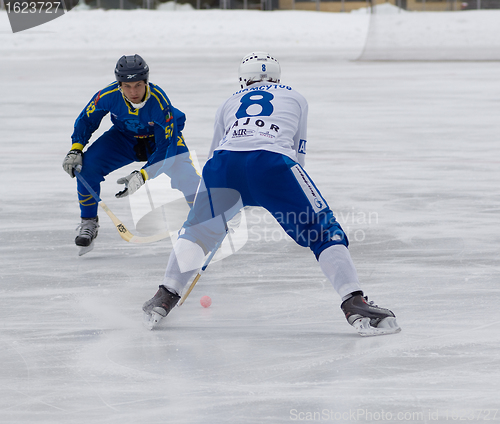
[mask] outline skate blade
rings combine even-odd
[[[399,333],[401,329],[398,324],[395,317],[388,317],[379,322],[378,327],[371,327],[369,318],[361,318],[355,321],[352,325],[360,335],[364,337],[385,335]]]
[[[89,246],[79,246],[80,248],[78,255],[81,256],[82,256],[87,253],[93,250],[94,246],[94,242],[93,240]]]
[[[158,313],[152,310],[151,314],[144,313],[144,324],[149,330],[153,330],[156,326],[157,327],[163,316]]]

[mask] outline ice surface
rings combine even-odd
[[[455,421],[480,422],[500,420],[499,200],[500,68],[496,62],[415,62],[381,63],[349,61],[360,54],[369,22],[364,15],[319,14],[312,12],[73,12],[42,27],[12,35],[5,12],[0,12],[0,46],[3,56],[0,114],[0,266],[0,423],[191,423],[378,422],[445,423]],[[152,81],[164,87],[173,103],[187,114],[186,139],[202,164],[206,159],[214,114],[221,101],[237,89],[236,72],[239,59],[252,49],[269,50],[281,60],[284,80],[306,96],[310,105],[307,168],[350,236],[352,255],[367,295],[379,305],[393,309],[403,330],[400,334],[375,338],[360,338],[343,318],[338,297],[322,274],[312,254],[286,240],[279,228],[260,209],[247,214],[248,242],[238,253],[210,266],[182,308],[176,308],[156,332],[143,329],[141,304],[153,295],[162,278],[171,246],[170,240],[151,245],[129,245],[121,239],[106,215],[101,213],[101,227],[94,251],[80,258],[73,241],[79,218],[74,182],[61,169],[76,116],[94,93],[112,80],[114,63],[122,54],[141,53],[150,64]],[[131,228],[135,227],[128,200],[114,198],[117,179],[140,165],[134,165],[109,175],[101,193],[104,202]],[[198,302],[203,295],[210,295],[214,304],[205,310]]]

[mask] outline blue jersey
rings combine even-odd
[[[165,159],[187,151],[181,132],[185,123],[185,114],[172,106],[165,92],[155,84],[149,83],[146,89],[146,102],[142,108],[137,109],[123,96],[118,82],[114,82],[95,94],[76,120],[72,137],[73,148],[83,149],[88,143],[92,135],[98,128],[104,116],[110,113],[112,122],[115,128],[129,139],[154,138],[155,142],[155,150],[150,156],[144,168],[148,167]]]

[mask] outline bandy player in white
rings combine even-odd
[[[178,303],[181,293],[193,274],[201,267],[207,254],[215,249],[227,233],[227,222],[244,206],[263,206],[275,217],[287,234],[300,245],[311,249],[324,273],[342,299],[341,307],[349,323],[362,335],[375,335],[395,333],[401,331],[391,310],[377,307],[364,296],[348,248],[348,239],[325,200],[303,168],[306,146],[308,104],[304,97],[289,86],[280,83],[281,70],[278,61],[267,53],[257,52],[244,57],[239,68],[241,90],[235,93],[221,105],[216,114],[214,135],[208,160],[203,169],[203,179],[192,209],[170,256],[163,282],[155,296],[144,304],[143,308],[151,329]]]

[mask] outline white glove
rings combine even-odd
[[[69,151],[65,158],[64,158],[62,166],[65,172],[67,172],[73,179],[75,176],[73,170],[75,168],[80,172],[82,167],[83,155],[82,150],[74,149]]]
[[[129,175],[125,177],[120,178],[117,180],[117,184],[125,184],[125,189],[115,194],[115,197],[120,198],[125,197],[134,193],[144,184],[147,179],[147,173],[143,170],[139,171],[135,170]]]

